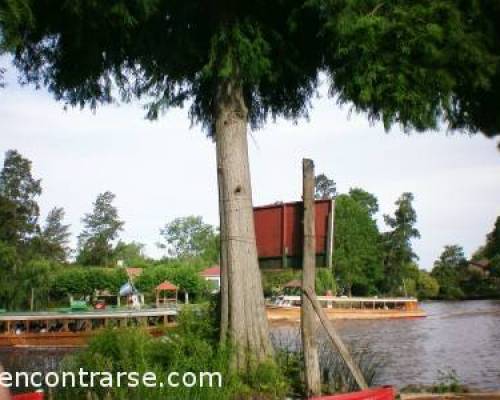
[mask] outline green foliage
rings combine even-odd
[[[32,236],[37,233],[38,229],[37,223],[39,215],[39,207],[36,199],[42,192],[40,181],[33,178],[31,170],[31,161],[25,158],[15,150],[8,150],[5,155],[4,164],[0,174],[0,196],[3,198],[2,203],[2,218],[7,213],[11,230],[11,234],[7,235],[12,241],[11,243],[17,246],[27,243]],[[5,225],[3,220],[0,225]],[[16,237],[11,237],[14,232]],[[6,204],[10,201],[11,205]]]
[[[75,297],[93,295],[95,290],[108,290],[113,293],[117,293],[121,285],[127,281],[127,277],[124,269],[118,268],[87,267],[73,266],[69,266],[59,269],[52,274],[51,279],[50,295],[55,299],[62,299],[67,300],[71,294]]]
[[[78,250],[77,263],[84,265],[97,265],[108,266],[113,263],[113,246],[112,241],[117,238],[118,234],[123,228],[124,222],[119,220],[117,208],[112,204],[115,198],[113,193],[108,191],[98,195],[93,205],[93,212],[85,214],[82,220],[84,225],[84,229],[78,237]]]
[[[325,295],[329,290],[332,294],[336,294],[336,283],[331,269],[325,268],[317,268],[316,271],[316,281],[315,279],[316,293],[319,295]]]
[[[485,116],[474,101],[491,110],[494,94],[482,100],[476,94],[494,92],[498,78],[498,28],[494,25],[500,9],[486,1],[462,3],[445,0],[412,2],[396,0],[382,3],[375,0],[345,0],[327,8],[328,20],[326,36],[330,38],[326,62],[333,78],[332,89],[342,103],[353,103],[356,110],[366,112],[372,120],[382,120],[387,128],[396,122],[408,129],[424,130],[430,128],[436,128],[441,118],[448,120],[451,126],[489,131],[485,125],[498,132],[498,118]]]
[[[351,188],[349,191],[349,196],[367,209],[369,213],[372,217],[378,212],[379,208],[378,201],[376,197],[372,194],[360,188]]]
[[[115,247],[113,254],[115,260],[122,260],[125,266],[130,267],[145,267],[152,262],[144,255],[144,249],[145,245],[134,241],[127,243],[120,240]]]
[[[220,239],[215,227],[204,223],[201,216],[188,216],[175,219],[167,224],[160,231],[166,243],[161,245],[163,248],[167,248],[170,256],[180,258],[200,258],[206,260],[207,263],[214,263],[218,262],[220,251]]]
[[[500,256],[500,215],[496,220],[493,230],[487,235],[487,238],[483,253],[486,258],[491,259],[495,257]]]
[[[446,299],[460,299],[465,297],[461,284],[466,272],[467,262],[462,247],[455,245],[447,245],[444,249],[439,258],[434,264],[434,267],[431,274],[438,281],[440,289],[439,294],[440,297]]]
[[[399,391],[402,393],[421,393],[425,394],[434,393],[440,394],[451,393],[455,393],[462,394],[470,392],[470,388],[461,383],[456,371],[453,369],[449,368],[444,370],[438,370],[437,382],[431,385],[412,384],[404,387]]]
[[[141,384],[135,388],[113,386],[112,388],[98,387],[91,389],[81,387],[71,388],[60,388],[56,398],[67,399],[86,399],[90,390],[99,398],[126,399],[139,399],[143,400],[171,398],[176,399],[230,399],[251,397],[266,399],[282,399],[287,388],[284,378],[274,364],[268,362],[255,366],[247,376],[239,376],[231,363],[231,349],[227,346],[220,346],[215,331],[215,322],[212,309],[199,309],[184,311],[179,315],[179,323],[177,327],[166,332],[164,337],[156,339],[151,337],[142,329],[134,328],[116,330],[108,329],[97,335],[91,340],[88,347],[66,358],[61,368],[64,371],[78,371],[81,367],[86,371],[104,371],[112,373],[136,371],[142,374],[146,372],[154,372],[158,380],[165,383],[164,387],[147,388]],[[166,377],[170,372],[177,372],[181,375],[185,372],[220,372],[222,376],[222,387],[208,387],[206,381],[204,387],[168,387]],[[218,381],[214,377],[214,385]]]
[[[293,280],[302,280],[302,271],[297,269],[287,269],[282,271],[270,271],[262,270],[261,272],[264,295],[267,297],[283,293],[283,286],[287,283]],[[316,293],[319,295],[324,295],[327,291],[331,291],[332,293],[336,293],[336,283],[331,270],[326,268],[316,268],[316,278],[315,282],[316,288]],[[296,294],[300,295],[300,289],[296,290]]]
[[[297,279],[301,279],[302,270],[286,269],[282,271],[271,271],[261,270],[262,283],[265,297],[269,297],[281,293],[283,289],[283,285],[290,281]]]
[[[376,223],[372,218],[368,209],[360,202],[348,195],[342,194],[337,197],[336,202],[335,235],[334,269],[339,288],[343,290],[345,294],[366,295],[377,293],[377,287],[383,277],[382,250],[380,243],[380,235]]]
[[[447,0],[416,2],[392,0],[382,4],[376,0],[242,2],[237,1],[215,7],[208,3],[154,1],[82,2],[68,3],[64,1],[2,0],[0,4],[0,28],[2,32],[2,47],[12,52],[24,81],[47,86],[57,98],[69,104],[95,107],[99,104],[112,102],[116,93],[124,102],[135,98],[150,98],[146,106],[149,118],[156,118],[163,109],[191,103],[191,119],[212,129],[218,90],[223,81],[231,81],[242,87],[251,125],[257,127],[271,117],[296,118],[307,115],[311,100],[319,83],[318,74],[324,71],[329,78],[330,91],[340,103],[352,105],[355,110],[366,113],[371,120],[382,120],[387,128],[394,123],[420,130],[435,127],[443,119],[452,127],[484,132],[490,135],[498,134],[500,123],[496,108],[500,84],[500,30],[496,23],[500,15],[500,5],[491,1],[458,2]]]
[[[421,270],[420,269],[417,284],[417,297],[420,299],[430,299],[435,298],[438,296],[440,289],[439,282],[432,275],[425,271]]]
[[[418,258],[414,252],[412,247],[411,240],[415,238],[420,238],[420,233],[415,227],[417,216],[412,204],[415,196],[411,193],[403,193],[395,203],[397,207],[395,213],[394,217],[387,215],[384,216],[385,223],[392,229],[383,235],[383,242],[385,255],[384,266],[385,271],[384,290],[394,294],[401,294],[403,282],[406,270],[412,262]]]
[[[63,208],[55,207],[49,211],[46,220],[45,225],[38,236],[34,238],[35,251],[37,255],[60,263],[66,262],[70,252],[69,243],[69,238],[71,235],[69,231],[70,225],[63,224],[64,215],[65,213]]]
[[[26,295],[30,296],[29,304],[30,310],[36,310],[45,309],[47,306],[47,299],[50,292],[50,282],[51,273],[55,266],[48,261],[39,259],[40,260],[32,260],[25,265],[22,270],[20,276],[20,285],[19,289]]]
[[[200,268],[193,264],[187,261],[178,261],[163,265],[151,266],[144,270],[142,274],[137,279],[135,283],[138,289],[146,293],[152,293],[155,287],[166,280],[172,282],[182,290],[188,292],[190,296],[193,296],[199,300],[208,295],[210,289],[208,282],[199,275]]]
[[[320,174],[315,177],[315,199],[330,199],[335,197],[337,192],[336,191],[336,184],[333,179],[329,179],[325,174]]]

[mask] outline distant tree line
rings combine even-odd
[[[118,210],[114,205],[115,195],[109,191],[99,194],[92,206],[92,210],[82,218],[83,228],[77,239],[77,248],[73,251],[70,246],[70,225],[64,223],[65,211],[60,207],[54,207],[48,212],[45,221],[40,221],[40,210],[38,200],[42,193],[42,182],[32,175],[32,162],[15,150],[5,152],[3,167],[0,171],[0,271],[2,275],[0,282],[0,309],[40,309],[48,306],[67,301],[69,295],[89,296],[96,290],[108,290],[115,292],[128,278],[124,269],[114,268],[118,265],[138,267],[156,267],[154,271],[148,272],[142,280],[141,285],[150,290],[161,279],[170,279],[182,288],[201,294],[207,293],[203,280],[197,275],[200,269],[218,261],[219,237],[216,228],[203,222],[201,217],[176,218],[159,230],[163,240],[158,246],[167,250],[167,256],[160,260],[153,260],[144,255],[144,244],[137,242],[124,242],[118,238],[125,223],[119,218]],[[182,265],[174,263],[175,260],[182,261]]]
[[[115,195],[108,191],[98,195],[90,211],[82,217],[83,227],[75,250],[70,249],[70,226],[64,222],[64,208],[54,207],[49,211],[44,221],[40,221],[38,199],[42,193],[41,181],[32,175],[31,162],[16,151],[10,150],[5,153],[4,165],[0,172],[0,269],[2,276],[0,283],[0,309],[39,309],[66,302],[69,295],[88,296],[96,290],[107,290],[114,292],[129,278],[121,266],[145,267],[143,275],[137,279],[137,287],[146,292],[152,292],[155,286],[165,280],[169,280],[195,297],[204,298],[210,291],[199,275],[199,270],[219,262],[220,236],[217,228],[204,222],[200,215],[174,218],[160,229],[161,242],[156,245],[166,251],[163,259],[155,260],[146,257],[143,243],[122,241],[119,237],[124,225],[114,204]],[[335,247],[332,272],[323,268],[318,271],[317,286],[319,294],[331,290],[340,295],[410,295],[426,298],[458,299],[467,298],[500,297],[500,216],[488,236],[484,245],[474,253],[471,260],[466,259],[462,248],[457,245],[446,246],[430,272],[420,268],[411,241],[421,235],[416,227],[417,215],[413,205],[414,197],[412,193],[404,193],[396,200],[394,215],[383,215],[387,230],[381,232],[375,218],[379,208],[376,196],[360,188],[351,188],[348,193],[338,193],[334,180],[322,174],[316,178],[316,199],[335,198],[336,207],[335,224]],[[285,280],[300,277],[298,272],[289,271],[279,275],[263,274],[265,293],[271,295]]]
[[[488,234],[485,245],[475,252],[470,261],[465,258],[462,247],[455,245],[446,246],[430,272],[418,266],[418,257],[413,250],[412,240],[420,238],[420,233],[416,227],[417,215],[413,205],[414,197],[412,193],[403,193],[395,203],[396,208],[393,215],[384,215],[384,221],[389,230],[380,232],[374,216],[379,210],[377,198],[372,194],[360,188],[351,188],[348,193],[338,194],[334,180],[321,173],[316,179],[316,199],[335,198],[335,246],[333,264],[333,273],[335,280],[335,288],[338,294],[353,295],[412,295],[421,298],[461,299],[466,298],[500,298],[500,217],[498,217],[492,232]]]

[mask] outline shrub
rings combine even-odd
[[[65,298],[69,295],[80,296],[92,295],[95,290],[109,290],[113,292],[117,292],[122,284],[128,280],[124,269],[118,268],[93,267],[68,266],[60,269],[52,275],[51,282],[51,288],[50,292],[51,296],[57,299]]]
[[[142,400],[163,399],[215,399],[230,399],[251,397],[265,399],[275,399],[282,398],[287,388],[286,382],[275,365],[271,362],[256,365],[247,376],[240,376],[232,366],[231,347],[219,345],[212,308],[208,307],[187,309],[180,314],[178,326],[160,338],[151,338],[144,329],[132,328],[116,330],[108,329],[94,337],[89,344],[88,348],[69,356],[62,364],[62,371],[77,371],[81,368],[85,371],[107,371],[115,376],[119,372],[137,372],[141,374],[152,372],[164,382],[169,372],[178,372],[181,377],[184,372],[191,372],[197,375],[201,372],[220,372],[222,377],[222,387],[195,386],[188,388],[181,385],[174,387],[169,386],[149,388],[141,384],[133,388],[115,386],[88,388],[80,387],[72,388],[68,387],[59,389],[56,398],[74,400],[91,398],[96,399],[138,399]]]
[[[199,268],[195,265],[182,262],[177,262],[149,267],[139,276],[135,283],[138,289],[145,293],[152,293],[156,286],[166,280],[167,280],[178,286],[183,291],[188,292],[190,296],[194,296],[198,300],[206,298],[209,293],[209,286],[206,280],[199,276]]]

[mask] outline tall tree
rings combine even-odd
[[[123,261],[124,265],[130,267],[140,267],[144,266],[148,264],[148,260],[144,252],[145,244],[134,241],[127,243],[123,241],[119,240],[114,250],[114,257],[117,261],[119,260]]]
[[[462,298],[464,295],[463,291],[461,287],[461,282],[464,276],[467,261],[462,247],[458,245],[448,245],[444,247],[443,251],[435,262],[431,275],[439,282],[439,293],[440,297],[450,299]]]
[[[372,194],[360,188],[351,188],[349,192],[349,196],[354,200],[360,204],[365,208],[366,208],[369,213],[372,217],[378,212],[379,208],[378,201],[376,197]]]
[[[0,194],[0,241],[3,241],[11,245],[15,245],[19,237],[19,221],[17,217],[16,208],[17,210],[16,204],[4,196]]]
[[[392,292],[396,292],[401,289],[405,275],[405,271],[411,262],[419,258],[413,251],[411,240],[415,238],[420,238],[420,233],[415,227],[417,219],[417,214],[413,207],[413,203],[414,197],[412,193],[403,193],[395,203],[397,207],[394,216],[385,215],[384,218],[386,224],[392,229],[384,234],[385,258],[385,290]]]
[[[63,223],[65,212],[63,208],[55,207],[50,210],[46,218],[45,224],[42,229],[38,239],[39,241],[39,246],[41,255],[48,259],[64,263],[66,262],[70,252],[69,243],[69,239],[71,235],[69,225]]]
[[[443,121],[452,127],[494,135],[499,133],[500,117],[496,111],[500,96],[500,51],[499,4],[486,0],[463,2],[447,0],[402,1],[354,0],[228,1],[200,2],[153,0],[119,0],[111,2],[52,0],[0,0],[0,15],[3,46],[12,51],[23,81],[47,86],[56,98],[71,105],[90,106],[113,102],[115,93],[127,102],[134,97],[147,98],[148,117],[156,119],[162,110],[189,102],[191,120],[202,124],[216,143],[221,225],[222,312],[221,333],[245,351],[238,352],[237,367],[247,368],[250,354],[258,362],[272,353],[265,314],[256,251],[247,142],[247,126],[260,127],[270,117],[298,118],[307,114],[319,83],[319,73],[324,72],[330,85],[330,92],[341,104],[350,104],[355,111],[366,113],[371,120],[382,120],[387,128],[393,124],[402,124],[406,130],[435,128]]]
[[[486,258],[492,259],[500,255],[500,215],[496,220],[493,230],[487,235],[486,243],[484,248],[483,253]]]
[[[4,164],[0,174],[0,195],[4,198],[8,201],[15,205],[15,218],[17,237],[15,240],[20,243],[27,243],[39,229],[38,225],[39,211],[39,207],[36,199],[42,192],[40,180],[33,178],[31,168],[31,161],[25,158],[15,150],[8,150],[5,155]]]
[[[383,277],[383,254],[380,239],[380,234],[376,223],[372,218],[368,210],[364,205],[348,195],[342,194],[337,197],[336,202],[335,235],[334,269],[335,275],[341,290],[348,295],[365,295],[377,293],[377,289]]]
[[[117,208],[112,204],[115,198],[113,193],[107,191],[98,195],[93,205],[93,211],[86,214],[82,220],[84,225],[84,229],[78,237],[78,241],[79,253],[77,257],[77,262],[83,265],[110,265],[113,260],[113,241],[117,238],[119,233],[123,228],[124,223],[119,218]]]
[[[336,184],[333,179],[328,178],[325,174],[320,174],[315,177],[315,199],[330,199],[336,197]]]
[[[197,257],[206,259],[209,263],[218,261],[219,249],[219,236],[215,227],[209,224],[204,223],[201,216],[189,216],[177,218],[166,224],[164,228],[159,230],[166,243],[159,246],[165,248],[170,256],[181,258],[193,258]]]

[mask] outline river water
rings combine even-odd
[[[346,321],[335,321],[335,325],[346,342],[358,352],[369,354],[378,366],[374,384],[389,384],[401,387],[410,384],[431,384],[437,382],[441,371],[446,373],[453,370],[461,383],[480,389],[500,390],[500,301],[467,301],[465,302],[429,302],[422,305],[428,314],[427,318],[402,320]],[[16,371],[55,370],[66,351],[54,350],[2,349],[0,353],[0,362],[11,372]],[[298,336],[298,328],[294,326],[273,327],[273,336],[293,342]]]

